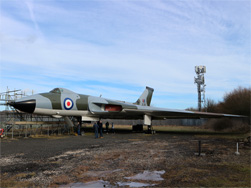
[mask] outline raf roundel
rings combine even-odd
[[[70,98],[66,98],[64,101],[64,108],[67,110],[73,109],[72,108],[74,104],[73,102]]]

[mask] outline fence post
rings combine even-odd
[[[237,151],[235,153],[236,155],[240,155],[239,151],[238,150],[238,145],[239,145],[237,141],[236,148],[237,146]]]
[[[198,156],[202,155],[201,154],[201,141],[199,139],[199,151],[197,152],[199,152]]]

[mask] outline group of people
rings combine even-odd
[[[98,121],[96,122],[95,122],[93,126],[95,134],[95,138],[105,138],[103,136],[103,125],[102,121]],[[108,134],[109,130],[109,122],[106,122],[106,134]],[[115,133],[114,128],[113,122],[112,124],[112,132]],[[100,137],[99,136],[100,133]]]
[[[98,121],[96,122],[95,122],[93,126],[95,134],[95,138],[99,138],[99,132],[100,134],[100,138],[103,138],[102,125],[103,127],[102,121]]]

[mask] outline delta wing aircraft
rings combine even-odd
[[[159,108],[150,106],[153,93],[154,89],[147,86],[143,93],[135,103],[131,103],[92,96],[80,94],[78,94],[67,89],[61,88],[56,88],[49,92],[37,94],[22,98],[15,101],[9,101],[8,104],[12,106],[16,109],[24,112],[45,115],[49,115],[58,118],[64,117],[67,124],[73,127],[73,124],[69,117],[72,116],[79,117],[80,122],[85,121],[97,121],[101,119],[144,119],[144,125],[151,126],[153,120],[158,119],[158,120],[162,119],[195,118],[207,118],[230,117],[244,117],[242,116],[226,114],[213,113],[197,112],[182,110],[163,108]]]

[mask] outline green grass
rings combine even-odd
[[[246,166],[245,167],[240,165],[234,164],[225,164],[223,165],[219,165],[219,168],[223,168],[224,170],[221,175],[217,175],[219,176],[213,174],[207,178],[200,181],[195,185],[194,186],[214,187],[250,187],[251,185],[250,178],[251,172],[251,168]]]
[[[210,130],[211,129],[206,129],[201,126],[184,126],[166,125],[161,125],[163,126],[158,125],[154,125],[153,128],[157,133],[160,132],[178,133],[178,134],[182,133],[189,134],[196,134],[215,135],[223,135],[223,137],[232,137],[241,138],[246,135],[246,137],[249,136],[248,134],[240,133],[227,132]],[[118,130],[128,130],[126,131],[132,130],[132,125],[114,125],[115,131]],[[85,124],[84,128],[85,127],[87,128],[91,128],[94,126],[90,124]],[[143,130],[146,131],[147,131],[147,126],[143,126]],[[111,129],[111,126],[108,128]],[[104,126],[103,127],[104,129]]]

